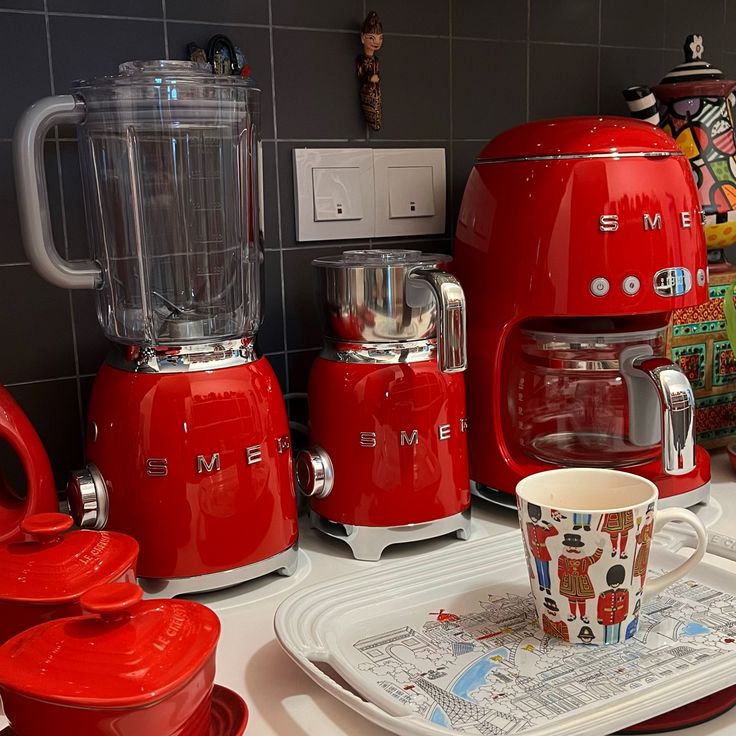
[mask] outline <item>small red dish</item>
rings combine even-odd
[[[21,529],[26,536],[24,541],[16,540],[0,544],[0,644],[24,630],[51,620],[81,614],[81,596],[94,587],[115,582],[134,582],[139,546],[134,539],[124,534],[86,530],[72,531],[73,522],[70,516],[58,513],[45,513],[28,516],[21,523]]]
[[[0,647],[0,696],[14,736],[36,736],[47,733],[65,736],[92,734],[99,736],[139,736],[144,733],[162,736],[238,736],[244,717],[244,705],[238,707],[237,696],[218,689],[216,702],[212,704],[216,647],[220,632],[220,620],[209,608],[196,602],[180,600],[142,601],[142,591],[136,584],[121,583],[96,587],[82,596],[81,605],[88,615],[51,621],[22,632]]]

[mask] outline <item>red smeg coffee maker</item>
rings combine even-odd
[[[310,497],[311,521],[316,529],[347,543],[358,560],[377,560],[389,544],[430,538],[454,532],[464,540],[470,532],[470,495],[467,457],[464,374],[465,364],[465,301],[460,283],[445,270],[450,257],[409,250],[356,250],[315,260],[317,298],[323,318],[325,346],[313,364],[309,380],[310,436],[312,447],[297,454],[297,478],[302,491]]]
[[[263,297],[258,119],[260,92],[248,79],[213,75],[208,65],[176,60],[123,63],[117,75],[75,84],[72,95],[42,99],[26,111],[15,134],[15,163],[24,240],[29,259],[44,278],[61,287],[95,289],[99,321],[114,347],[95,379],[88,415],[87,456],[90,466],[71,481],[67,494],[76,521],[82,526],[128,533],[140,543],[138,573],[148,594],[170,595],[225,587],[270,572],[290,573],[296,565],[297,519],[287,416],[277,380],[267,360],[255,354],[254,339],[261,322]],[[77,124],[86,210],[94,260],[67,263],[53,247],[43,170],[43,140],[46,130],[59,123]]]
[[[657,484],[663,505],[690,505],[709,497],[710,456],[694,442],[694,398],[687,378],[666,356],[666,330],[672,310],[696,305],[707,300],[706,254],[699,202],[689,165],[676,143],[658,128],[621,118],[580,117],[529,123],[503,133],[484,147],[469,178],[459,214],[453,271],[463,283],[468,300],[468,402],[470,469],[475,494],[511,504],[516,483],[527,475],[553,467],[576,466],[619,468],[647,477]]]

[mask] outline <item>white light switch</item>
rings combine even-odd
[[[295,199],[296,233],[298,241],[329,240],[372,237],[374,233],[374,200],[373,157],[371,149],[298,149],[293,149]]]
[[[445,233],[446,176],[445,169],[445,151],[441,148],[428,149],[373,149],[375,192],[375,236],[380,237]]]
[[[433,190],[433,170],[431,166],[412,166],[400,167],[390,166],[388,170],[389,218],[422,217],[433,216],[435,212]]]
[[[360,169],[356,167],[314,167],[312,172],[314,199],[314,222],[342,220],[360,220],[363,216],[363,211],[360,181]]]

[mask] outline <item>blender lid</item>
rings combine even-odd
[[[580,116],[536,121],[518,126],[502,133],[488,143],[478,156],[478,163],[561,158],[584,158],[594,156],[615,157],[622,154],[633,154],[659,156],[684,155],[675,140],[656,126],[635,119],[619,117]]]
[[[385,268],[398,267],[432,266],[449,262],[453,259],[448,255],[432,253],[425,253],[419,250],[399,249],[368,249],[364,250],[349,250],[334,256],[326,256],[315,259],[312,264],[318,267],[344,268],[363,267]]]
[[[142,589],[133,583],[118,583],[95,587],[82,596],[82,607],[89,615],[57,620],[36,626],[15,636],[0,647],[0,687],[48,702],[100,708],[118,708],[153,704],[184,685],[202,668],[215,649],[221,628],[217,615],[203,604],[185,600],[141,601]]]
[[[0,603],[59,604],[75,601],[92,587],[111,582],[135,566],[139,548],[137,543],[133,538],[121,533],[87,530],[69,531],[73,524],[72,517],[59,513],[44,513],[26,517],[21,524],[21,531],[33,538],[28,541],[13,541],[0,545]]]
[[[138,86],[153,87],[166,87],[170,85],[186,84],[215,86],[224,88],[241,87],[258,88],[252,79],[239,76],[215,75],[208,63],[203,63],[180,60],[134,60],[119,64],[117,75],[108,75],[85,80],[75,80],[71,87],[76,91],[92,88],[100,88],[121,86],[128,87]],[[169,95],[169,100],[177,97]]]

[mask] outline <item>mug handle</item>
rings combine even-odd
[[[657,511],[655,519],[653,533],[656,534],[667,523],[671,521],[681,521],[690,525],[697,536],[697,546],[691,556],[674,569],[652,580],[647,579],[643,596],[643,600],[648,600],[682,577],[701,561],[706,551],[707,543],[707,532],[702,522],[695,514],[688,510],[680,508],[671,508]]]

